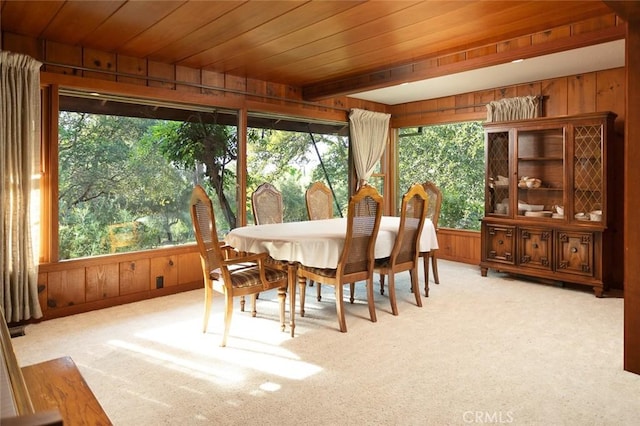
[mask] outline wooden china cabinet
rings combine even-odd
[[[554,282],[567,282],[591,286],[598,298],[611,286],[621,288],[623,236],[622,199],[622,168],[620,153],[623,144],[616,144],[613,126],[616,114],[609,112],[570,116],[491,123],[485,124],[485,159],[486,169],[485,212],[481,232],[481,274],[486,277],[488,269],[540,278]]]

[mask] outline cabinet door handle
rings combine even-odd
[[[503,240],[498,240],[498,244],[501,245],[503,245],[504,241],[503,243]]]
[[[535,243],[531,246],[535,249],[539,248],[538,247],[538,244],[536,243]]]
[[[570,251],[572,252],[570,253],[577,253],[578,251],[579,250],[575,247],[572,247]]]

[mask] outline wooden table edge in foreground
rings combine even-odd
[[[21,367],[22,373],[36,413],[57,409],[61,414],[64,425],[113,425],[86,382],[71,357],[66,356],[32,365]]]

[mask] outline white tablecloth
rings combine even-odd
[[[293,222],[242,227],[231,230],[225,239],[226,243],[240,251],[257,253],[268,252],[273,259],[298,262],[306,266],[324,268],[336,268],[343,245],[346,232],[346,218],[336,218],[324,220]],[[389,256],[394,244],[400,221],[399,217],[383,216],[375,246],[375,258],[383,258]],[[422,230],[420,242],[420,251],[425,252],[439,248],[435,229],[431,221],[427,219]]]

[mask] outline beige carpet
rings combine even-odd
[[[439,261],[441,285],[431,284],[431,294],[418,309],[408,288],[408,273],[398,278],[399,317],[391,316],[387,297],[377,294],[378,323],[369,323],[363,287],[358,287],[359,304],[346,306],[348,333],[338,333],[332,288],[324,287],[322,303],[315,302],[315,288],[307,292],[307,317],[297,319],[297,337],[279,331],[275,291],[262,295],[258,303],[258,318],[236,311],[227,348],[218,347],[222,328],[221,299],[216,300],[208,334],[201,333],[202,291],[195,291],[44,322],[26,327],[26,336],[12,339],[17,357],[22,366],[70,354],[115,425],[219,425],[223,424],[308,425],[435,425],[485,423],[502,423],[522,425],[637,425],[640,418],[640,376],[623,371],[623,300],[615,297],[597,299],[587,288],[564,288],[518,280],[494,273],[483,279],[475,266]]]

